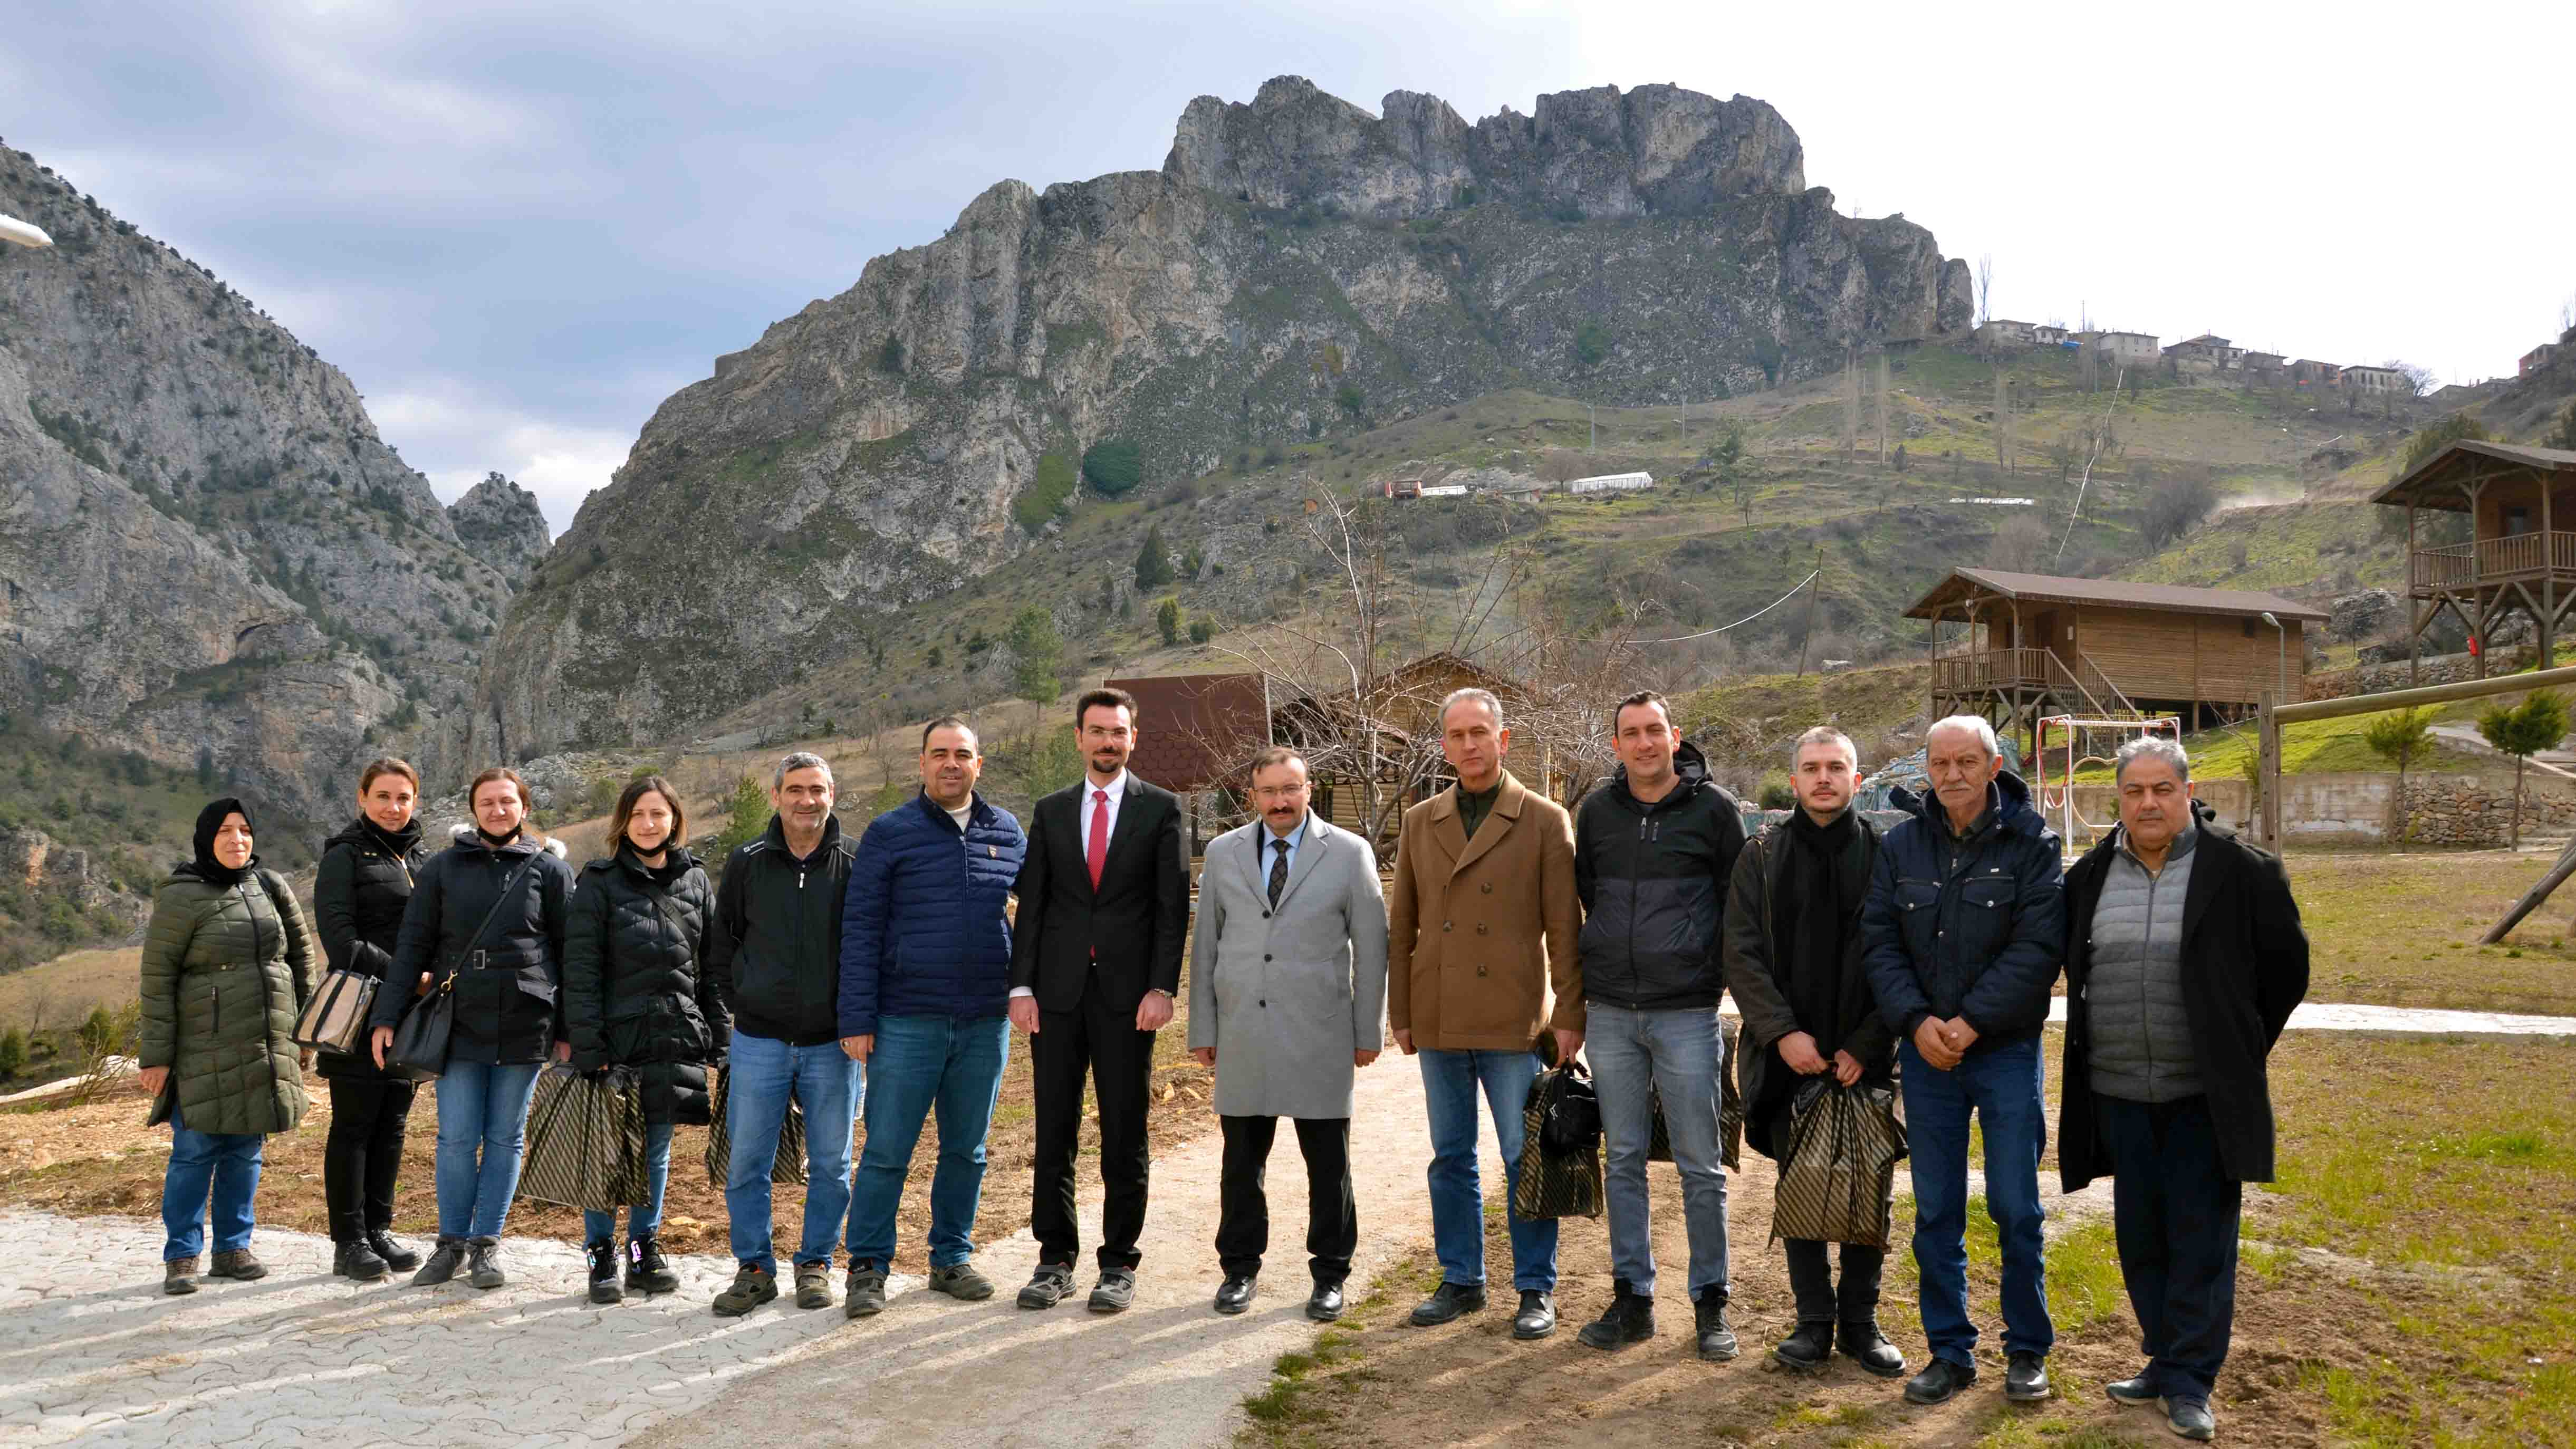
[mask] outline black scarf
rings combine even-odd
[[[415,815],[398,831],[386,831],[371,818],[362,813],[359,821],[362,831],[390,854],[399,859],[408,857],[420,842],[423,832],[419,818]]]
[[[1781,987],[1801,1026],[1817,1039],[1819,1051],[1828,1057],[1875,1005],[1864,990],[1849,1001],[1844,966],[1846,935],[1858,929],[1858,912],[1867,887],[1867,846],[1855,815],[1848,808],[1828,825],[1819,826],[1804,809],[1792,809],[1786,831],[1787,852],[1772,908],[1784,959],[1773,964]]]
[[[498,851],[520,840],[524,832],[524,825],[507,836],[496,837],[482,830],[478,823],[474,828],[476,836],[487,848]]]
[[[246,804],[234,797],[223,797],[210,802],[201,812],[196,821],[193,838],[193,859],[186,869],[206,883],[220,887],[233,887],[258,867],[256,854],[239,870],[222,865],[213,854],[213,843],[222,824],[230,815],[241,814],[246,826],[255,827],[254,817]]]

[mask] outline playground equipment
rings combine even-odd
[[[2095,821],[2082,816],[2076,806],[2075,777],[2088,766],[2113,764],[2120,746],[2147,733],[2180,739],[2181,717],[2170,714],[2120,717],[2072,715],[2042,717],[2035,725],[2031,783],[2042,815],[2056,821],[2062,847],[2070,856],[2080,851],[2079,838],[2088,840],[2108,831],[2116,822],[2116,810],[2109,820]],[[2085,826],[2085,836],[2079,837],[2076,826]]]

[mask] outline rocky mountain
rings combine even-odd
[[[350,381],[222,281],[115,216],[26,155],[0,146],[0,210],[42,225],[57,241],[52,251],[0,250],[0,712],[185,769],[201,764],[293,818],[317,822],[343,810],[350,769],[376,750],[401,748],[434,774],[449,768],[480,655],[546,536],[530,497],[490,480],[449,511],[379,437]]]
[[[610,486],[592,495],[509,615],[470,723],[473,755],[518,758],[573,744],[629,744],[680,735],[727,707],[850,655],[872,616],[936,597],[1022,552],[1080,498],[1075,469],[1104,440],[1133,445],[1147,487],[1206,474],[1247,449],[1341,435],[1510,386],[1625,404],[1725,396],[1838,366],[1845,342],[1961,330],[1972,314],[1967,272],[1919,225],[1839,215],[1829,191],[1807,187],[1797,136],[1769,105],[1657,86],[1565,92],[1470,125],[1437,98],[1397,91],[1373,115],[1296,78],[1279,78],[1244,106],[1206,96],[1189,104],[1163,168],[1035,189],[1005,180],[976,198],[940,240],[873,259],[846,293],[810,305],[661,405]]]

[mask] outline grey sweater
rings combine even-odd
[[[2159,874],[2151,875],[2124,844],[2110,860],[2091,925],[2091,971],[2085,992],[2091,1031],[2090,1072],[2092,1090],[2101,1095],[2142,1102],[2170,1102],[2204,1092],[2184,1005],[2181,967],[2183,917],[2198,830],[2193,828],[2176,837]]]

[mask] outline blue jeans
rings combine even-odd
[[[938,1017],[885,1017],[880,1019],[868,1064],[872,1083],[864,1104],[866,1136],[858,1161],[846,1239],[849,1261],[886,1265],[896,1246],[896,1213],[926,1115],[936,1106],[939,1154],[931,1185],[930,1264],[940,1269],[967,1262],[973,1251],[972,1232],[986,1168],[986,1139],[1008,1054],[1009,1028],[1007,1017],[961,1020]]]
[[[498,1237],[503,1230],[520,1170],[527,1112],[542,1065],[537,1063],[499,1065],[451,1061],[437,1081],[436,1100],[438,1123],[434,1173],[440,1238]]]
[[[161,1205],[166,1234],[164,1262],[197,1257],[203,1248],[210,1194],[216,1252],[247,1249],[254,1229],[253,1200],[261,1170],[264,1139],[261,1134],[209,1134],[187,1129],[174,1106],[170,1122],[174,1134]]]
[[[628,1209],[628,1235],[631,1240],[656,1236],[661,1219],[670,1164],[674,1123],[666,1122],[645,1124],[646,1170],[646,1198]],[[586,1243],[612,1243],[615,1229],[615,1212],[584,1210]]]
[[[729,1156],[726,1191],[731,1250],[738,1263],[776,1272],[772,1233],[772,1191],[776,1147],[791,1097],[803,1109],[808,1172],[800,1247],[793,1262],[828,1266],[850,1204],[852,1122],[863,1095],[863,1070],[835,1041],[805,1047],[736,1032],[731,1035],[727,1069]]]
[[[1598,1003],[1589,1006],[1584,1051],[1593,1073],[1607,1148],[1605,1181],[1613,1274],[1639,1295],[1652,1296],[1657,1276],[1650,1235],[1647,1171],[1655,1097],[1659,1092],[1671,1147],[1681,1181],[1690,1261],[1687,1287],[1693,1301],[1712,1288],[1723,1302],[1730,1294],[1726,1176],[1720,1160],[1720,1079],[1726,1064],[1716,1009],[1632,1010]]]
[[[1422,1049],[1419,1053],[1433,1157],[1428,1172],[1435,1249],[1446,1283],[1475,1288],[1485,1283],[1483,1210],[1480,1186],[1476,1100],[1480,1086],[1492,1115],[1499,1152],[1506,1166],[1506,1213],[1517,1290],[1554,1291],[1558,1224],[1554,1219],[1528,1220],[1509,1210],[1509,1188],[1516,1183],[1523,1140],[1523,1115],[1530,1089],[1541,1067],[1530,1051]]]
[[[1942,1072],[1926,1063],[1910,1039],[1900,1043],[1901,1079],[1916,1209],[1913,1249],[1919,1272],[1919,1305],[1926,1337],[1934,1356],[1971,1366],[1979,1331],[1969,1316],[1966,1289],[1966,1162],[1971,1112],[1982,1132],[1986,1202],[1997,1229],[2003,1261],[2001,1302],[2006,1353],[2049,1353],[2054,1337],[2046,1300],[2038,1168],[2045,1141],[2040,1044],[2036,1037],[1970,1055],[1954,1071]]]

